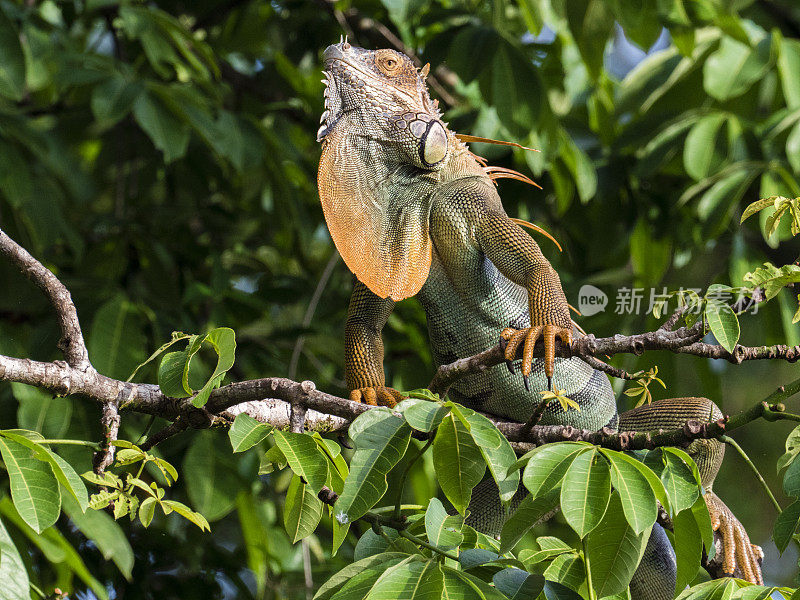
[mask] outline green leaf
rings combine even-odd
[[[334,575],[323,584],[314,596],[314,600],[326,600],[330,598],[357,576],[363,573],[368,572],[377,573],[375,578],[386,568],[394,565],[407,558],[408,554],[395,552],[389,552],[367,557],[348,565]],[[359,598],[364,599],[364,593]]]
[[[295,474],[303,478],[315,494],[319,492],[325,484],[328,477],[328,460],[310,434],[274,430],[273,437],[277,446],[282,452],[286,458],[290,467]]]
[[[509,552],[522,538],[528,532],[544,518],[553,512],[559,504],[560,498],[560,490],[556,488],[535,498],[530,495],[526,495],[514,512],[503,524],[500,537],[501,541],[500,549],[501,553]]]
[[[59,486],[50,466],[45,462],[38,460],[32,450],[6,437],[0,437],[0,450],[10,481],[11,496],[17,510],[24,521],[38,533],[55,523],[60,513],[61,497]]]
[[[796,108],[800,107],[800,40],[792,39],[782,39],[781,41],[777,63],[777,68],[786,105],[790,108]]]
[[[645,219],[639,219],[632,232],[629,240],[631,260],[635,275],[645,283],[658,283],[671,263],[672,251],[672,240],[667,236],[657,240],[651,226]]]
[[[441,502],[436,498],[432,498],[430,501],[426,511],[424,520],[428,541],[433,545],[444,548],[452,548],[461,544],[462,539],[461,528],[463,524],[463,517],[457,515],[449,516]]]
[[[389,568],[375,582],[365,600],[394,600],[398,599],[421,600],[440,600],[443,595],[443,575],[436,560],[420,561],[417,556]]]
[[[444,594],[440,597],[447,598],[461,598],[473,600],[506,600],[505,596],[496,589],[480,579],[467,573],[444,566],[439,566],[444,576]],[[392,599],[399,598],[403,596],[397,596]]]
[[[407,422],[416,430],[426,432],[430,432],[437,428],[445,416],[449,413],[449,409],[443,406],[438,402],[414,399],[410,399],[402,401],[396,408],[396,409],[402,412]]]
[[[800,452],[800,424],[794,429],[793,429],[787,437],[785,443],[785,453],[777,460],[777,472],[780,472],[784,468],[793,462]],[[800,496],[800,490],[797,495]]]
[[[343,492],[334,505],[336,519],[342,524],[349,523],[362,516],[379,501],[388,488],[386,475],[399,461],[405,453],[411,436],[411,429],[404,419],[396,416],[383,406],[366,412],[355,419],[351,425],[349,432],[356,449],[350,464],[350,473],[346,479]]]
[[[588,445],[575,442],[562,442],[553,444],[548,444],[538,448],[530,458],[524,470],[522,480],[524,485],[534,498],[538,497],[559,486],[565,474],[576,457],[581,453],[591,449]]]
[[[580,555],[573,554],[561,554],[555,558],[543,573],[548,583],[555,581],[560,583],[573,590],[585,589],[586,572],[584,562]],[[547,591],[547,585],[544,590]]]
[[[776,197],[770,197],[768,198],[763,198],[748,205],[742,215],[740,221],[741,224],[748,218],[754,214],[770,207],[774,206]]]
[[[708,507],[704,496],[700,496],[695,502],[691,509],[694,516],[701,540],[706,549],[708,556],[712,558],[715,552],[714,539],[714,532],[712,526]]]
[[[272,426],[258,421],[252,417],[244,413],[239,413],[235,418],[233,424],[229,430],[228,435],[234,452],[242,452],[251,448],[265,439],[272,430]]]
[[[729,116],[725,113],[717,112],[701,118],[691,129],[686,139],[683,156],[684,168],[691,177],[698,181],[704,179],[718,170],[726,158],[724,141],[725,137],[723,128]]]
[[[147,365],[165,350],[175,344],[184,340],[187,340],[194,337],[194,336],[178,331],[173,331],[171,337],[170,341],[163,344],[148,357],[147,359],[142,362],[134,369],[126,380],[128,382],[132,381],[140,369]]]
[[[188,357],[186,351],[177,351],[165,354],[162,358],[158,370],[158,384],[163,394],[169,397],[176,398],[184,398],[188,397],[192,394],[192,390],[183,386],[183,373],[187,363]]]
[[[283,518],[285,528],[293,544],[306,537],[314,532],[322,517],[323,503],[317,496],[296,474],[292,479],[286,494]]]
[[[800,282],[800,266],[792,264],[778,268],[767,262],[764,266],[746,274],[744,280],[749,283],[754,287],[760,287],[764,289],[767,300],[774,298],[784,287],[791,283],[796,283]]]
[[[724,37],[718,49],[709,56],[703,67],[703,86],[710,97],[723,101],[736,97],[744,93],[756,82],[761,78],[770,65],[771,61],[771,39],[768,35],[752,48],[745,44],[728,37]]]
[[[76,501],[70,495],[65,495],[62,499],[64,511],[76,527],[90,540],[96,545],[104,559],[113,561],[126,579],[131,580],[134,556],[130,543],[119,524],[115,522],[113,518],[103,511],[89,510],[83,513]]]
[[[650,483],[638,466],[634,464],[634,460],[619,452],[602,449],[599,451],[608,459],[611,469],[611,483],[614,489],[618,491],[623,512],[634,533],[638,535],[645,531],[649,531],[656,519],[658,510],[655,494]],[[644,465],[640,467],[647,469]]]
[[[523,570],[514,568],[507,568],[495,574],[492,580],[496,588],[506,595],[512,600],[524,600],[533,598],[537,598],[544,588],[545,581],[543,576],[535,573],[529,573]]]
[[[157,498],[150,497],[144,499],[140,505],[138,515],[142,525],[146,528],[148,527],[154,517],[157,504]]]
[[[187,490],[191,505],[201,512],[210,521],[218,520],[228,514],[234,507],[237,494],[243,486],[237,471],[236,465],[224,439],[213,430],[206,430],[198,433],[194,438],[184,458],[182,473],[185,477]]]
[[[796,174],[800,174],[800,123],[799,123],[793,127],[793,128],[786,140],[786,157],[789,163]]]
[[[677,569],[676,592],[682,589],[694,580],[700,567],[700,561],[702,556],[703,540],[694,515],[691,509],[686,508],[673,517],[674,537],[674,546],[676,555]]]
[[[188,147],[190,135],[189,127],[166,108],[160,99],[148,93],[143,93],[138,97],[133,106],[134,118],[151,140],[156,148],[163,153],[165,163],[169,163],[184,156]]]
[[[210,344],[218,356],[217,364],[211,376],[192,401],[195,406],[200,407],[204,406],[212,390],[220,384],[223,376],[234,365],[236,346],[235,333],[232,329],[225,327],[221,327],[213,330],[208,333],[205,338],[205,342]]]
[[[649,538],[652,522],[643,530],[638,533],[632,529],[628,522],[629,518],[623,507],[621,496],[615,491],[612,495],[603,519],[586,537],[586,552],[591,574],[592,583],[598,598],[614,595],[626,590],[642,557]],[[612,463],[612,478],[614,470],[614,463]],[[627,470],[626,475],[634,471]],[[615,464],[627,464],[618,462]]]
[[[168,507],[174,511],[199,527],[203,531],[210,531],[210,525],[203,515],[190,509],[189,507],[182,503],[174,500],[161,500],[162,507]]]
[[[546,581],[544,588],[544,592],[546,600],[581,600],[582,597],[574,591],[567,587],[559,583],[552,581]]]
[[[258,474],[260,475],[272,473],[276,468],[280,470],[286,467],[288,463],[285,456],[278,446],[273,446],[265,452],[260,461]]]
[[[19,408],[17,412],[17,425],[22,428],[34,430],[48,438],[61,438],[66,435],[73,412],[73,404],[37,388],[19,383],[10,383],[11,389],[14,397],[19,403]]]
[[[118,295],[101,306],[95,314],[88,339],[88,350],[92,363],[99,372],[112,378],[123,379],[142,361],[146,353],[146,340],[142,327],[142,321],[137,308],[122,295]]]
[[[8,430],[0,431],[0,435],[25,447],[32,451],[37,459],[50,465],[52,472],[56,479],[75,499],[78,503],[82,512],[88,507],[88,493],[80,477],[69,463],[46,447],[41,445],[22,435]]]
[[[773,538],[778,549],[782,555],[800,525],[800,500],[796,500],[779,514],[775,522],[773,530]]]
[[[544,85],[538,72],[524,54],[510,41],[496,30],[485,26],[469,25],[459,29],[449,42],[447,61],[449,66],[467,83],[477,79],[483,99],[494,108],[500,121],[515,134],[526,135],[530,132],[529,124],[537,121],[544,105]]]
[[[123,118],[130,112],[135,101],[143,89],[140,83],[115,74],[105,82],[94,87],[91,98],[91,108],[95,118],[103,127],[111,127]]]
[[[614,453],[614,459],[618,461],[623,461],[628,463],[639,471],[647,481],[657,500],[668,513],[672,515],[669,497],[659,476],[649,467],[644,463],[624,453],[618,453],[614,451],[609,451]],[[605,449],[600,451],[606,453]]]
[[[709,299],[705,308],[705,317],[712,333],[717,340],[728,352],[733,353],[740,335],[740,328],[738,318],[730,306],[724,302]]]
[[[637,2],[631,2],[624,0],[609,0],[608,3],[616,18],[625,32],[625,36],[636,44],[643,51],[647,52],[658,39],[662,30],[662,25],[656,12],[657,1],[651,0],[641,0]]]
[[[611,481],[608,462],[593,448],[588,451],[579,454],[573,461],[566,473],[562,484],[560,496],[562,511],[567,522],[582,539],[600,523],[608,505],[611,493]]]
[[[466,427],[452,414],[447,414],[440,423],[434,439],[432,456],[436,476],[443,493],[460,514],[464,514],[471,498],[472,490],[482,479],[486,468],[481,452]]]
[[[407,554],[415,554],[419,552],[417,545],[405,538],[401,538],[396,530],[389,528],[383,528],[381,536],[372,529],[368,529],[359,539],[353,553],[353,561],[357,561],[367,557],[389,551],[396,552],[404,552]]]
[[[565,135],[564,143],[562,144],[561,157],[573,177],[575,185],[581,202],[586,203],[596,195],[598,182],[595,167],[590,159],[572,140],[569,136]]]
[[[0,596],[3,600],[30,600],[30,586],[28,574],[20,556],[1,519],[0,521],[0,580],[3,584]]]
[[[453,413],[468,430],[475,443],[479,448],[498,488],[501,500],[506,503],[511,500],[518,488],[520,476],[518,471],[509,472],[509,468],[516,462],[516,454],[505,437],[489,419],[474,411],[454,403],[448,403]]]
[[[0,95],[14,101],[22,100],[25,90],[25,58],[20,43],[20,35],[13,23],[1,9],[0,12],[0,54],[3,58],[0,62]]]
[[[663,448],[649,452],[645,459],[645,464],[658,474],[670,499],[670,505],[673,515],[691,507],[700,495],[700,484],[691,467],[679,457]]]
[[[568,25],[589,73],[593,79],[597,79],[602,70],[605,53],[605,48],[614,25],[614,19],[604,0],[573,0],[564,4]]]

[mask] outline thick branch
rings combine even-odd
[[[77,313],[69,291],[58,279],[55,275],[0,229],[0,253],[6,256],[22,273],[42,290],[56,311],[62,336],[58,345],[69,365],[84,370],[91,368]]]

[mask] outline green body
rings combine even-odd
[[[439,365],[476,354],[496,344],[503,329],[540,326],[572,331],[569,309],[557,275],[533,239],[505,214],[490,171],[447,129],[426,90],[423,78],[404,55],[388,50],[368,51],[352,47],[346,42],[326,49],[326,108],[319,137],[324,143],[319,175],[320,196],[331,233],[345,261],[357,277],[345,329],[345,362],[347,384],[366,399],[392,400],[385,386],[381,332],[397,300],[416,294],[425,309],[433,356]],[[580,410],[564,411],[558,403],[550,403],[540,422],[593,430],[607,427],[641,431],[679,427],[690,419],[713,420],[722,415],[717,407],[705,398],[683,398],[666,400],[619,415],[608,378],[579,359],[555,359],[552,384],[578,403]],[[521,377],[500,366],[455,382],[449,393],[453,399],[475,409],[524,423],[541,400],[539,392],[548,389],[545,359],[535,359],[521,366],[530,369],[528,392]],[[636,600],[664,600],[672,598],[675,582],[675,559],[662,531],[655,528],[646,555],[632,583]],[[504,513],[490,485],[473,493],[473,523],[485,531],[496,531]],[[688,450],[699,465],[704,486],[709,490],[722,460],[724,446],[716,441],[694,442]],[[545,356],[555,342],[545,336]],[[725,506],[724,515],[738,523]]]

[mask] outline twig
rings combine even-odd
[[[733,438],[724,435],[719,437],[719,440],[733,447],[744,461],[751,469],[763,488],[766,494],[776,509],[779,514],[782,510],[781,507],[771,490],[758,469],[743,449]]]
[[[140,445],[141,449],[145,451],[149,450],[158,444],[184,431],[190,427],[184,420],[180,418],[169,424],[148,438]]]
[[[632,381],[641,377],[641,372],[634,373],[632,374],[621,368],[613,366],[592,356],[580,356],[581,359],[594,369],[605,373],[613,377],[626,380]]]
[[[302,326],[304,329],[308,328],[312,320],[317,306],[334,270],[339,258],[339,253],[334,248],[334,251],[320,276],[319,280],[308,306],[302,321]],[[297,338],[290,361],[287,376],[291,379],[295,379],[299,357],[303,349],[306,337],[302,335]]]
[[[113,443],[117,438],[121,420],[120,418],[118,401],[116,399],[112,401],[103,402],[100,422],[102,427],[102,439],[100,443],[100,449],[93,455],[93,470],[96,475],[102,475],[106,468],[113,464],[116,448]]]

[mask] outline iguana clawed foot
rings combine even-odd
[[[509,327],[501,331],[501,340],[505,341],[504,355],[510,370],[513,375],[513,368],[510,363],[515,359],[519,346],[523,344],[521,371],[527,387],[527,377],[531,374],[534,349],[537,341],[541,337],[544,343],[544,361],[545,373],[550,383],[554,372],[555,348],[555,340],[557,336],[567,347],[572,343],[572,329],[550,324],[546,324],[520,329]]]
[[[360,402],[374,406],[385,406],[391,408],[395,407],[397,403],[406,398],[402,393],[390,387],[382,386],[377,386],[373,387],[367,387],[355,389],[350,392],[349,398],[351,401]]]
[[[751,543],[748,534],[743,526],[719,497],[712,492],[707,492],[704,496],[711,519],[712,529],[721,535],[723,548],[722,567],[725,574],[731,576],[738,576],[754,584],[764,585],[760,565],[760,561],[764,556],[762,549],[758,546]]]

